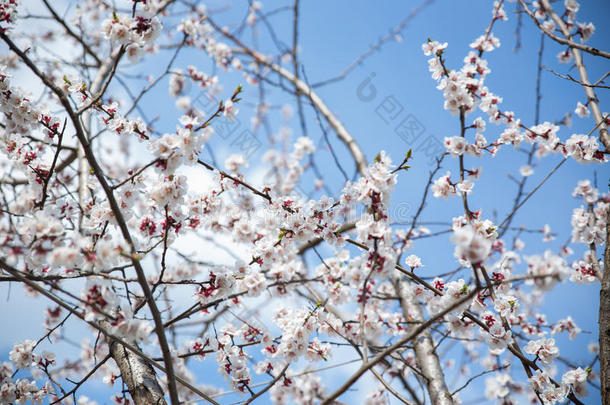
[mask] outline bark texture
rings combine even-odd
[[[143,359],[130,352],[123,346],[116,342],[110,343],[110,353],[120,369],[122,379],[126,385],[133,400],[136,405],[167,405],[160,385],[157,379],[156,374],[152,366]]]
[[[454,402],[446,384],[439,357],[436,352],[429,328],[426,328],[414,341],[414,348],[416,363],[422,374],[425,378],[425,382],[432,405],[453,405]],[[401,287],[397,287],[396,290],[400,294],[400,298],[403,315],[406,320],[424,321],[423,313],[419,304],[412,298],[403,294],[399,291]]]

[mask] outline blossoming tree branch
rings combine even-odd
[[[0,0],[0,110],[0,291],[32,298],[46,319],[31,338],[13,343],[0,363],[0,404],[162,404],[199,403],[348,404],[459,404],[466,391],[500,404],[610,402],[610,254],[608,250],[610,194],[591,177],[571,184],[573,211],[569,236],[518,223],[520,210],[545,190],[546,183],[566,162],[595,165],[607,177],[610,119],[596,94],[608,90],[604,78],[592,78],[584,61],[609,59],[609,51],[586,45],[596,28],[592,22],[580,22],[578,1],[495,1],[467,50],[433,37],[422,44],[419,64],[429,63],[429,86],[454,121],[424,183],[408,223],[398,223],[392,219],[393,193],[401,183],[409,184],[413,166],[422,165],[418,150],[365,151],[362,142],[321,94],[396,35],[432,1],[427,0],[388,35],[365,52],[338,77],[311,84],[299,52],[302,4],[296,0],[274,7],[254,1],[212,7],[190,0],[53,1]],[[574,114],[587,122],[589,133],[574,133],[556,117],[521,117],[502,101],[502,88],[488,88],[486,82],[494,67],[486,59],[490,53],[503,52],[494,30],[512,16],[541,34],[536,95],[540,104],[543,45],[560,47],[561,85],[582,87],[582,98],[573,101]],[[575,290],[588,283],[599,289],[599,330],[593,330],[589,358],[571,358],[556,338],[583,334],[574,314],[548,315],[540,311],[540,301],[561,283]],[[508,163],[514,150],[525,152],[516,190],[503,190],[503,198],[514,202],[510,211],[492,215],[473,200],[486,173],[477,162],[489,157]],[[212,146],[215,139],[224,139],[243,119],[252,128],[230,144],[242,147],[265,136],[263,162],[253,162],[241,149],[217,163]],[[454,252],[443,268],[432,267],[417,241],[430,238]],[[534,243],[535,254],[524,254],[524,233],[567,240],[558,252]],[[528,181],[537,163],[555,157],[560,159],[538,182]],[[428,208],[432,199],[460,209],[460,215],[444,217]],[[277,52],[262,51],[253,33],[264,31],[271,37]],[[226,26],[217,22],[232,7],[244,16]],[[151,101],[168,105],[158,117],[147,113]],[[315,162],[320,150],[330,151],[333,161]],[[2,311],[3,328],[13,328],[14,318]],[[344,179],[339,189],[329,186],[331,173]],[[56,352],[56,343],[71,344],[72,353]],[[99,382],[108,386],[112,396],[99,397]],[[222,85],[226,77],[238,77],[241,86]],[[433,219],[440,230],[432,233],[423,217]],[[479,363],[482,372],[469,371],[468,363]],[[181,55],[198,55],[186,64]],[[314,187],[316,198],[301,191]],[[279,19],[291,29],[277,29]]]

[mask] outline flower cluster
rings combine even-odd
[[[14,380],[12,376],[13,370],[10,363],[5,362],[0,364],[0,404],[24,404],[28,403],[41,404],[49,395],[55,393],[50,381],[44,387],[40,388],[36,385],[36,382],[25,378]]]
[[[497,237],[496,229],[489,220],[484,221],[477,221],[473,225],[467,224],[462,226],[458,221],[454,227],[454,233],[451,238],[455,246],[454,256],[459,260],[462,265],[470,266],[473,265],[475,266],[485,261],[491,252],[492,245]]]
[[[196,164],[204,143],[209,139],[213,132],[212,128],[207,128],[202,131],[195,132],[192,124],[189,120],[185,127],[178,126],[175,133],[167,133],[148,144],[149,148],[158,159],[158,163],[156,167],[166,174],[171,175],[175,172],[177,168],[183,164]],[[183,121],[187,122],[186,116]]]
[[[211,347],[216,351],[216,358],[219,374],[229,381],[231,386],[239,391],[244,392],[250,383],[250,372],[247,364],[248,358],[246,354],[239,346],[232,343],[233,336],[238,332],[228,324],[220,333],[217,339],[212,339]]]
[[[289,362],[295,361],[302,356],[306,356],[310,361],[321,360],[326,360],[330,355],[330,344],[323,344],[315,337],[312,342],[309,341],[311,334],[317,330],[325,315],[320,311],[311,311],[304,308],[294,311],[288,308],[279,308],[274,317],[274,322],[282,329],[282,337],[279,345],[266,348],[264,350],[271,351],[274,357],[280,357]]]
[[[544,405],[549,405],[564,401],[568,393],[568,388],[564,385],[557,385],[552,382],[547,372],[539,368],[534,375],[528,379],[532,389],[539,393],[543,401]]]
[[[98,118],[100,123],[110,131],[119,135],[137,135],[139,140],[143,140],[148,139],[146,123],[140,118],[128,118],[123,116],[118,110],[118,102],[113,102],[106,105],[95,104],[95,108],[99,113]]]
[[[109,280],[104,279],[100,277],[96,278],[91,277],[87,279],[87,283],[81,293],[81,298],[85,304],[85,320],[92,321],[111,318],[109,332],[121,337],[125,337],[131,341],[138,342],[146,342],[153,328],[147,321],[134,318],[133,313],[130,307],[121,303],[119,296],[115,293]]]
[[[56,141],[61,130],[59,119],[51,114],[35,106],[30,99],[18,88],[11,87],[10,76],[5,66],[0,66],[0,110],[5,116],[3,131],[1,135],[0,149],[14,162],[17,170],[24,173],[28,177],[29,189],[19,196],[19,200],[11,208],[20,214],[34,208],[35,202],[39,200],[42,185],[46,180],[49,173],[50,163],[47,152],[51,147],[33,147],[26,137],[40,128],[45,128],[44,134],[44,140],[51,143]]]
[[[178,31],[184,33],[187,37],[189,45],[195,46],[205,51],[216,63],[216,65],[226,70],[231,66],[235,66],[239,67],[241,64],[238,59],[234,57],[230,47],[225,43],[217,40],[214,35],[214,29],[209,23],[205,21],[205,10],[202,10],[200,17],[191,17],[183,20],[177,28]]]
[[[290,404],[303,405],[308,405],[313,403],[319,398],[325,397],[327,393],[323,383],[322,378],[314,373],[307,373],[297,376],[284,378],[282,383],[274,384],[270,390],[270,396],[274,405],[286,405]]]
[[[594,24],[590,22],[586,23],[576,22],[576,15],[580,8],[580,4],[575,0],[564,0],[565,11],[563,15],[564,23],[568,29],[577,28],[574,37],[579,37],[581,43],[588,41],[595,32],[595,28]],[[549,13],[547,13],[542,6],[541,2],[534,2],[533,5],[535,18],[536,16],[545,31],[552,33],[559,30]],[[570,48],[568,46],[565,50],[560,52],[557,56],[560,63],[570,63],[573,56]]]
[[[296,141],[292,152],[287,156],[283,155],[272,149],[265,153],[263,160],[271,164],[278,173],[276,183],[269,186],[282,196],[289,196],[293,194],[296,186],[306,168],[299,162],[307,156],[315,153],[315,147],[310,137],[299,137]]]
[[[444,176],[442,176],[435,180],[431,188],[432,191],[435,198],[448,198],[449,196],[453,196],[457,195],[457,189],[455,184],[450,180],[451,172],[448,171]]]
[[[566,142],[564,147],[560,148],[565,156],[569,156],[581,163],[587,163],[596,162],[603,163],[607,160],[602,150],[600,150],[598,141],[595,136],[590,136],[579,134],[573,134]]]
[[[453,308],[451,312],[457,312],[458,316],[465,310],[466,310],[470,303],[469,301],[465,301],[460,304],[457,303],[470,293],[471,289],[463,279],[452,281],[445,283],[442,278],[437,277],[433,281],[434,286],[444,294],[439,299],[431,296],[427,303],[428,310],[432,313],[437,313],[448,308]]]
[[[393,245],[392,231],[390,227],[390,220],[388,212],[390,195],[397,181],[397,176],[391,168],[392,163],[390,158],[382,151],[376,158],[374,164],[370,165],[366,174],[353,184],[348,184],[343,191],[342,202],[348,206],[358,203],[363,203],[367,208],[367,213],[363,214],[356,223],[358,240],[369,248],[368,252],[363,253],[362,260],[364,278],[374,276],[384,279],[392,272],[396,264],[398,251]]]
[[[35,380],[26,378],[14,379],[15,374],[14,367],[18,369],[29,369],[35,367],[44,372],[48,372],[48,367],[55,365],[55,354],[45,351],[38,355],[33,352],[36,345],[32,340],[27,340],[23,342],[15,344],[9,355],[12,364],[7,362],[0,363],[0,404],[10,404],[43,403],[43,400],[49,396],[55,394],[55,391],[49,380],[42,388],[38,387]],[[32,374],[38,374],[32,369]]]
[[[495,376],[486,378],[485,383],[485,395],[487,399],[492,400],[499,400],[505,403],[508,402],[507,398],[510,393],[510,387],[513,382],[511,377],[509,373],[500,372],[495,374]]]
[[[464,155],[464,154],[475,157],[480,157],[482,154],[482,149],[487,146],[487,141],[481,133],[477,133],[475,137],[475,143],[468,143],[465,138],[459,136],[449,137],[444,137],[444,143],[445,147],[450,154],[455,157]]]
[[[388,399],[387,395],[385,388],[380,384],[377,388],[368,394],[364,402],[365,405],[388,405]]]
[[[571,370],[564,373],[561,380],[561,384],[552,381],[547,371],[539,369],[529,380],[530,385],[536,392],[540,393],[542,400],[545,405],[549,405],[563,402],[570,392],[581,398],[588,396],[587,383],[589,375],[586,371],[579,367]]]
[[[202,283],[202,285],[195,294],[196,299],[203,305],[215,300],[226,297],[232,293],[236,285],[236,281],[232,271],[226,267],[220,267],[209,271],[209,281]]]
[[[545,291],[551,290],[558,281],[562,281],[569,274],[569,268],[565,260],[561,257],[552,253],[551,251],[546,250],[543,255],[536,255],[525,257],[525,259],[528,265],[527,274],[533,277],[532,279],[528,280],[528,283],[534,284],[538,289]]]
[[[588,396],[587,383],[588,375],[587,371],[583,370],[583,369],[579,367],[576,369],[567,371],[562,377],[562,383],[566,386],[568,386],[575,395],[581,398]]]
[[[587,208],[582,207],[573,209],[572,220],[572,241],[586,244],[587,245],[593,244],[599,246],[605,243],[605,227],[608,210],[610,209],[610,203],[607,195],[603,198],[599,198],[599,193],[597,189],[591,186],[589,180],[579,181],[572,195],[575,197],[581,197],[588,206]]]
[[[198,83],[199,87],[203,87],[203,88],[212,86],[213,87],[218,85],[218,76],[209,76],[203,72],[197,70],[195,66],[190,65],[187,67],[187,71],[191,80],[196,83]]]
[[[128,57],[133,63],[137,63],[140,59],[143,52],[142,47],[153,42],[160,34],[162,29],[162,25],[158,17],[148,12],[139,12],[132,18],[130,15],[113,13],[112,16],[104,21],[101,28],[103,34],[107,39],[125,46],[125,50]]]
[[[575,110],[575,114],[581,118],[585,118],[589,116],[590,114],[590,112],[587,106],[583,104],[579,101]]]
[[[499,320],[491,314],[483,315],[484,318],[488,324],[490,324],[488,333],[484,335],[485,340],[488,345],[488,349],[491,354],[497,356],[503,353],[509,345],[513,344],[513,338],[511,330],[506,330]]]
[[[555,340],[551,338],[544,338],[542,339],[528,342],[528,343],[524,348],[524,352],[529,354],[534,355],[539,359],[545,364],[549,365],[554,359],[558,357],[559,353],[559,349],[555,345]]]
[[[475,142],[469,143],[463,136],[445,137],[444,145],[452,156],[461,156],[466,153],[475,157],[481,156],[483,151],[487,151],[494,157],[502,144],[511,144],[516,147],[524,140],[537,144],[536,156],[540,157],[553,152],[561,153],[583,163],[599,162],[603,164],[607,159],[594,136],[574,134],[563,144],[557,135],[558,126],[547,122],[528,128],[523,125],[513,112],[499,110],[502,98],[492,93],[485,85],[485,78],[490,71],[485,60],[481,59],[482,54],[493,50],[500,45],[499,40],[489,33],[480,37],[470,45],[479,52],[472,51],[465,57],[463,66],[459,71],[448,70],[443,57],[447,44],[429,40],[421,46],[426,56],[433,56],[428,60],[433,79],[439,81],[438,89],[443,91],[445,109],[453,115],[461,114],[466,115],[474,111],[476,107],[489,116],[489,121],[498,124],[503,123],[507,126],[496,142],[489,143],[481,133],[477,132]],[[467,128],[474,128],[481,132],[484,128],[476,121],[483,121],[478,117],[474,124]],[[451,195],[449,186],[444,185],[444,193],[436,193],[444,197]],[[497,10],[499,14],[493,16],[506,15]]]
[[[575,339],[582,330],[576,325],[572,317],[569,316],[566,318],[558,321],[553,327],[550,334],[554,335],[561,332],[568,331],[570,340]]]
[[[4,25],[5,24],[10,24],[14,23],[14,21],[17,11],[18,4],[17,0],[2,0],[0,3],[0,24]],[[5,31],[9,28],[6,26],[0,26],[0,30]]]
[[[126,14],[121,14],[113,13],[111,17],[105,20],[102,24],[102,32],[107,39],[118,42],[122,45],[128,45],[133,44],[142,45],[154,41],[161,33],[163,26],[159,18],[147,12],[137,12],[133,18]]]

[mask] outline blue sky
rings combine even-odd
[[[472,41],[484,32],[491,18],[491,2],[473,0],[462,2],[436,0],[422,10],[401,33],[402,41],[390,40],[342,80],[315,89],[358,142],[370,161],[381,150],[387,151],[398,164],[409,147],[413,149],[414,159],[410,171],[401,173],[392,202],[397,221],[408,220],[418,206],[431,166],[422,142],[459,134],[459,120],[443,110],[443,99],[428,71],[427,59],[420,50],[427,38],[449,43],[445,57],[450,68],[459,69]],[[419,5],[420,1],[388,1],[337,0],[333,1],[302,1],[301,11],[299,60],[310,84],[336,76]],[[510,20],[496,22],[493,31],[503,45],[485,57],[492,72],[485,81],[491,91],[503,97],[502,109],[513,111],[528,127],[534,124],[536,72],[540,33],[528,16],[523,16],[521,32],[522,48],[515,53],[517,19],[514,2],[505,5]],[[587,166],[568,161],[519,212],[513,223],[537,230],[549,223],[558,236],[554,242],[543,243],[540,235],[524,235],[525,254],[540,254],[547,248],[555,252],[570,236],[571,210],[581,204],[570,196],[578,180],[596,178],[601,192],[607,191],[608,166]],[[558,337],[562,353],[580,365],[587,364],[592,357],[586,350],[587,343],[597,339],[598,284],[580,287],[567,281],[548,294],[542,309],[551,323],[570,314],[585,333],[573,341]],[[525,163],[525,155],[506,147],[494,158],[466,159],[466,167],[484,167],[482,179],[477,182],[469,203],[473,209],[482,208],[484,218],[503,220],[512,206],[517,186],[507,178],[507,173],[519,178],[519,167]],[[586,102],[583,88],[544,70],[542,74],[541,122],[558,120],[575,108],[577,101]],[[423,275],[441,273],[457,267],[447,236],[419,241],[412,252],[419,255],[424,263]],[[588,44],[604,49],[610,37],[610,28],[604,22],[610,11],[610,2],[590,1],[581,5],[578,21],[595,23],[597,31]],[[178,110],[168,106],[167,86],[163,85],[143,99],[143,106],[150,117],[159,114],[158,130],[172,131],[179,116]],[[441,201],[431,199],[421,219],[425,221],[448,221],[462,213],[461,202],[455,198]],[[334,194],[342,189],[343,177],[334,165],[331,155],[323,142],[314,159],[323,171],[325,181]],[[545,38],[544,65],[560,73],[578,75],[575,69],[558,63],[555,55],[565,48]],[[214,137],[209,146],[220,164],[230,154],[240,152],[232,137]],[[210,59],[200,53],[186,51],[178,57],[175,66],[183,69],[192,64],[204,72],[212,72]],[[416,141],[407,142],[395,132],[396,124],[407,117],[417,120],[424,129]],[[269,18],[278,35],[287,46],[291,44],[292,16],[288,11]],[[235,0],[231,9],[214,16],[216,22],[230,26],[245,17],[247,1]],[[538,162],[525,190],[530,191],[562,158],[556,154]],[[247,128],[252,111],[248,104],[258,102],[258,89],[246,85],[239,120]],[[571,128],[561,127],[559,135],[563,141],[574,133],[588,133],[594,124],[591,118],[583,119],[573,116]],[[609,69],[608,61],[585,55],[585,62],[591,80],[595,81]],[[350,178],[355,171],[345,147],[330,131],[330,141]],[[150,58],[151,63],[124,71],[157,74],[165,68],[166,53]],[[393,120],[384,120],[378,112],[379,105],[388,98],[399,104],[402,112]],[[317,143],[323,137],[310,106],[305,105],[308,135]],[[236,85],[245,82],[240,74],[219,73],[226,97]],[[277,49],[262,25],[256,40],[262,52],[277,54]],[[255,176],[266,145],[266,136],[262,131],[256,135],[264,146],[249,157],[251,175]],[[265,85],[270,103],[294,103],[294,98]],[[16,309],[28,302],[14,285],[7,307]],[[3,354],[19,339],[19,331],[0,341]],[[463,391],[462,399],[476,399],[482,396],[480,387]],[[457,171],[457,160],[447,157],[440,172]],[[608,90],[597,90],[602,112],[607,110]],[[496,139],[502,128],[488,123],[487,140]],[[367,78],[376,91],[369,99],[361,97]],[[303,191],[311,192],[314,175],[310,171],[304,177]],[[279,112],[269,114],[273,133],[279,131]],[[290,4],[284,1],[266,1],[263,11]],[[301,134],[296,114],[290,122],[294,139]],[[592,388],[587,403],[599,403],[597,392]],[[576,253],[569,262],[583,254],[582,246],[572,246]],[[245,29],[245,43],[253,44],[251,30]],[[224,2],[210,0],[208,7],[213,10]],[[0,297],[8,296],[7,285],[0,285]],[[105,390],[100,395],[100,404],[108,397]],[[522,372],[515,366],[515,374],[523,381]],[[308,262],[317,264],[316,256],[308,256]],[[324,254],[331,255],[333,250],[323,249]],[[210,156],[205,150],[202,157],[209,160]],[[467,117],[472,121],[479,113]]]

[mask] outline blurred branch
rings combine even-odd
[[[585,83],[572,77],[571,75],[564,75],[560,74],[549,68],[546,68],[546,70],[552,73],[557,76],[565,79],[579,84],[583,86],[595,88],[601,88],[610,89],[610,86],[602,85],[598,83],[602,83],[605,78],[610,75],[610,71],[604,74],[596,83],[592,84]]]
[[[298,92],[308,97],[312,104],[322,115],[327,121],[336,133],[339,138],[346,146],[349,150],[354,160],[359,173],[364,174],[368,166],[365,156],[352,136],[345,128],[341,122],[330,110],[318,95],[303,81],[284,68],[270,61],[262,55],[257,52],[252,50],[241,41],[226,30],[221,28],[208,18],[208,22],[220,33],[231,40],[242,49],[245,53],[254,58],[256,62],[269,68],[293,84]]]
[[[328,84],[342,80],[354,69],[361,64],[376,51],[378,51],[385,43],[394,38],[405,28],[409,21],[418,15],[421,11],[434,2],[434,0],[425,0],[421,5],[413,9],[400,23],[384,36],[381,38],[365,52],[359,56],[348,66],[344,70],[344,71],[335,77],[318,82],[311,85],[312,88],[321,87]]]
[[[572,40],[571,36],[562,30],[563,33],[566,38],[560,37],[546,30],[527,6],[524,0],[519,0],[519,2],[522,6],[524,10],[532,19],[541,31],[555,41],[561,44],[569,46],[571,48],[581,50],[596,56],[601,56],[606,58],[610,58],[610,53],[587,45],[577,43]],[[545,10],[550,11],[552,19],[557,23],[553,15],[558,18],[561,24],[556,24],[560,27],[566,28],[562,20],[550,9],[550,5],[547,0],[545,1],[541,1],[541,4]]]

